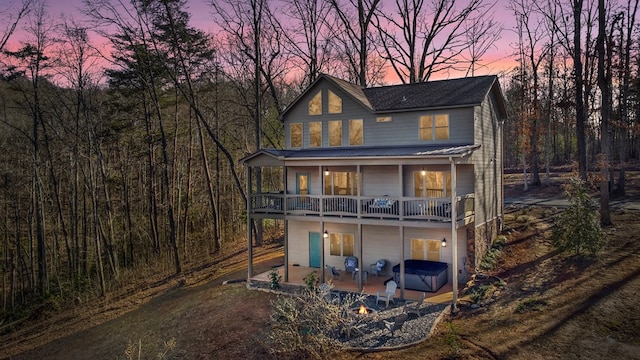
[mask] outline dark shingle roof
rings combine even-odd
[[[321,74],[315,81],[286,108],[280,116],[281,120],[297,101],[322,79],[328,80],[343,91],[368,110],[374,113],[456,107],[480,105],[497,81],[497,76],[491,75],[432,81],[421,83],[394,85],[366,88],[326,74]],[[505,112],[504,105],[501,100],[499,106]]]
[[[376,112],[418,109],[452,107],[481,104],[498,78],[494,76],[479,76],[464,78],[434,81],[423,83],[367,88],[362,91]]]

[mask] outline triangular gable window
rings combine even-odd
[[[309,103],[309,115],[321,115],[322,113],[322,94],[320,90],[311,100]]]
[[[329,114],[338,114],[342,113],[342,99],[330,90],[328,90],[328,96],[329,104],[328,108]]]

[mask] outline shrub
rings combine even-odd
[[[317,272],[313,271],[303,278],[304,283],[306,284],[307,288],[309,291],[313,291],[318,285],[319,281],[316,277],[316,273]]]
[[[273,358],[284,359],[290,358],[301,359],[323,359],[330,358],[341,350],[343,346],[338,339],[349,330],[351,320],[349,316],[345,316],[354,304],[365,299],[363,295],[347,295],[340,304],[331,300],[331,291],[332,287],[330,283],[311,290],[305,289],[301,295],[295,296],[281,295],[272,302],[272,311],[270,319],[271,328],[264,339],[264,345],[270,352]]]
[[[272,268],[272,269],[269,274],[270,284],[271,289],[276,290],[280,288],[280,284],[282,280],[282,277],[278,272],[276,268]]]
[[[600,251],[604,244],[604,236],[597,220],[596,205],[589,195],[585,183],[577,178],[572,178],[570,184],[566,187],[566,192],[569,198],[570,204],[561,214],[556,221],[552,236],[554,245],[561,251],[565,252],[572,251],[578,256],[582,255],[585,251],[594,256]]]

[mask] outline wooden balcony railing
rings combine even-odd
[[[439,221],[451,221],[451,202],[449,198],[390,197],[386,196],[377,197],[355,196],[296,195],[276,193],[260,193],[250,195],[252,213],[271,214],[294,215],[351,216],[365,218],[378,218]],[[461,220],[474,214],[474,193],[456,197],[457,220]]]

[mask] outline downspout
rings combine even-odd
[[[452,157],[448,157],[451,165],[451,182],[452,186],[451,193],[451,231],[452,253],[452,282],[453,300],[452,298],[451,312],[455,314],[457,311],[458,289],[458,251],[457,222],[457,205],[456,201],[457,195],[457,181],[456,164]]]

